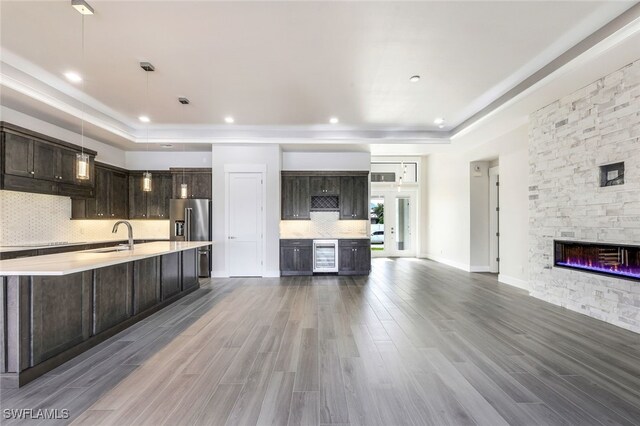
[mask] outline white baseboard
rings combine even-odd
[[[498,277],[498,281],[524,290],[529,291],[529,285],[528,281],[513,277],[504,275],[505,274],[499,274]]]
[[[472,272],[491,272],[491,270],[489,266],[470,266],[469,271]]]
[[[212,271],[212,277],[217,278],[229,278],[229,276],[226,270],[224,270],[214,271],[216,270]]]
[[[438,256],[430,254],[426,254],[420,257],[422,257],[427,258],[446,265],[451,266],[455,268],[460,269],[467,272],[470,272],[470,266],[466,264],[448,259]]]
[[[274,270],[270,271],[268,269],[265,273],[264,277],[280,277],[280,270]]]

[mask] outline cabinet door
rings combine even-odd
[[[94,315],[93,333],[97,334],[118,324],[130,317],[133,313],[133,305],[132,301],[133,291],[133,262],[128,262],[94,270]]]
[[[192,173],[191,180],[191,186],[189,191],[190,195],[189,199],[190,198],[203,199],[211,199],[212,195],[212,175],[209,173],[204,173],[198,172],[196,173]]]
[[[300,176],[296,178],[295,205],[296,215],[296,219],[310,219],[310,180],[308,176]]]
[[[340,219],[344,220],[347,219],[353,219],[354,212],[353,205],[354,178],[349,176],[345,176],[340,178]]]
[[[67,183],[76,183],[76,153],[75,151],[63,148],[58,148],[58,159],[57,170],[56,174],[60,182]]]
[[[9,133],[5,133],[4,136],[5,139],[4,143],[5,147],[4,170],[5,174],[28,177],[33,177],[33,140],[22,136]]]
[[[313,269],[313,256],[312,247],[299,247],[296,253],[296,271],[301,272],[312,273]]]
[[[106,218],[110,217],[110,208],[111,176],[111,172],[107,169],[99,167],[96,167],[96,198],[95,196],[96,204],[96,213],[98,218]]]
[[[111,187],[110,202],[110,217],[120,219],[128,218],[128,188],[127,175],[122,172],[112,171],[110,178]]]
[[[363,273],[369,273],[371,265],[371,253],[370,246],[362,245],[354,248],[354,268],[356,272]]]
[[[182,260],[182,291],[188,290],[198,285],[199,284],[198,277],[198,249],[192,249],[190,250],[186,250],[181,252]]]
[[[336,176],[328,176],[324,178],[324,185],[325,195],[340,195],[340,177]]]
[[[160,219],[168,218],[170,199],[172,191],[172,180],[170,174],[165,174],[155,173],[152,178],[153,180],[152,191],[147,193],[147,218]]]
[[[315,196],[324,195],[325,195],[325,178],[320,176],[313,176],[309,178],[310,184],[310,194]]]
[[[339,273],[346,272],[351,272],[355,270],[354,259],[354,247],[339,247]]]
[[[58,148],[54,145],[38,141],[34,141],[33,152],[33,164],[34,178],[43,180],[58,181],[57,170]]]
[[[353,177],[353,192],[352,203],[353,209],[354,219],[364,220],[369,218],[367,205],[369,204],[368,189],[368,178],[363,176]]]
[[[285,273],[290,272],[296,272],[295,256],[297,248],[288,246],[282,246],[280,249],[280,266],[281,272]]]
[[[161,265],[161,295],[163,301],[176,295],[181,291],[180,268],[180,252],[167,254],[162,256]]]
[[[134,315],[144,311],[154,306],[160,302],[160,257],[152,257],[134,262],[133,272],[134,300]]]
[[[142,174],[129,175],[129,219],[147,219],[147,193],[142,190]]]
[[[294,190],[295,178],[291,176],[282,176],[281,195],[281,218],[284,220],[290,220],[295,219],[294,202],[295,201]]]

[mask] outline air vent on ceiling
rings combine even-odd
[[[142,69],[148,72],[156,71],[155,70],[155,68],[151,63],[147,62],[140,62],[140,65]]]
[[[190,103],[190,102],[187,98],[183,97],[179,97],[178,99],[181,104],[185,105]]]

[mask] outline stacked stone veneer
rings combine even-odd
[[[640,333],[640,282],[553,267],[553,239],[634,244],[640,245],[640,60],[631,64],[533,113],[530,118],[529,152],[530,156],[529,208],[530,212],[530,286],[532,295],[542,299]],[[622,161],[625,163],[625,184],[618,186],[600,187],[599,166]]]

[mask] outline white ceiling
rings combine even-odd
[[[143,128],[136,118],[143,113],[153,118],[151,132],[157,141],[189,142],[194,150],[203,146],[195,143],[210,129],[223,137],[246,140],[262,132],[267,137],[301,138],[305,135],[324,140],[327,133],[344,145],[374,138],[382,145],[387,138],[422,142],[448,140],[449,131],[631,6],[634,2],[535,2],[326,2],[90,1],[97,14],[85,18],[85,59],[81,54],[81,18],[68,1],[2,1],[0,8],[2,62],[15,81],[28,76],[49,87],[36,90],[70,107],[61,109],[57,103],[30,98],[20,91],[4,88],[1,104],[46,119],[68,128],[78,124],[72,107],[83,108],[96,119],[87,127],[101,140],[133,151]],[[84,87],[74,86],[64,80],[63,73],[72,69],[85,77]],[[149,74],[149,99],[146,95],[146,74],[137,64],[144,59],[154,64],[157,72]],[[440,137],[433,121],[437,116],[446,118],[446,127]],[[176,102],[179,96],[187,96],[192,103],[185,107]],[[341,118],[337,127],[326,124],[331,115]],[[233,115],[237,123],[231,126],[224,124],[225,115]],[[414,73],[423,77],[417,84],[408,81]]]

